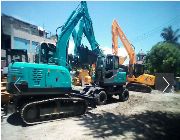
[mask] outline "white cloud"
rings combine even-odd
[[[118,55],[123,57],[127,56],[127,58],[123,64],[125,65],[129,64],[129,57],[127,52],[125,48],[124,47],[120,47],[118,50]]]
[[[123,56],[124,57],[128,55],[128,54],[124,47],[120,47],[118,50],[118,54],[119,56]],[[107,56],[107,54],[112,54],[112,48],[106,47],[104,47],[100,46],[100,47],[104,52]]]
[[[122,57],[128,56],[128,54],[124,47],[120,47],[118,50],[118,55],[120,56],[124,56]]]
[[[123,57],[127,56],[127,58],[125,62],[124,61],[124,65],[127,65],[129,63],[129,59],[128,54],[124,47],[120,47],[118,50],[118,55]],[[71,40],[69,42],[68,54],[73,54],[74,56],[74,48],[75,44],[74,46],[74,42],[75,41]],[[100,47],[103,51],[105,55],[110,54],[112,54],[112,48],[106,47],[108,46],[104,47],[100,46]]]
[[[74,45],[75,47],[74,42],[73,40],[69,40],[69,43],[68,54],[73,54],[74,56]]]
[[[112,54],[112,49],[108,47],[104,47],[100,46],[100,47],[103,51],[105,55],[110,54]]]
[[[123,57],[127,56],[127,58],[125,62],[124,61],[124,65],[127,65],[129,63],[129,59],[128,54],[124,47],[120,47],[118,50],[118,56],[122,56]],[[107,47],[103,47],[101,46],[99,47],[103,50],[104,54],[108,55],[106,54],[112,54],[112,48]]]

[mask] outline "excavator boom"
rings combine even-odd
[[[118,55],[118,37],[120,37],[121,41],[127,52],[130,60],[130,62],[129,62],[131,65],[136,63],[136,58],[134,49],[133,49],[131,44],[126,37],[124,33],[118,24],[116,20],[114,20],[112,24],[112,46],[113,54]]]
[[[128,82],[127,87],[128,89],[134,91],[147,92],[151,92],[151,88],[148,86],[153,86],[155,81],[155,76],[147,74],[144,74],[144,66],[140,64],[136,64],[136,56],[134,48],[133,50],[133,45],[129,42],[124,33],[118,24],[116,20],[114,20],[112,24],[112,47],[113,53],[116,55],[118,55],[118,37],[119,37],[128,54],[130,60],[129,63],[129,74],[127,78]],[[123,63],[125,59],[126,58],[120,58],[120,64],[124,64]]]
[[[81,44],[83,34],[85,35],[90,45],[93,52],[95,52],[95,54],[100,55],[102,56],[103,54],[102,50],[98,47],[100,46],[97,42],[95,38],[93,27],[92,21],[90,17],[88,12],[87,5],[84,4],[84,7],[85,13],[87,15],[83,16],[83,17],[80,21],[79,28],[77,32],[74,28],[74,30],[72,34],[75,44],[74,54],[76,55],[77,53],[77,46],[78,48]]]
[[[92,21],[89,15],[87,5],[86,3],[82,2],[82,6],[84,9],[85,15],[81,19],[79,25],[78,31],[76,31],[76,29],[73,30],[72,35],[75,45],[74,49],[74,53],[75,57],[79,56],[80,63],[81,63],[81,67],[88,64],[88,65],[92,63],[94,61],[96,61],[96,58],[90,61],[87,58],[87,62],[81,62],[82,58],[81,60],[81,54],[78,54],[78,48],[79,46],[80,48],[83,35],[84,34],[88,41],[91,47],[92,53],[93,51],[94,56],[98,56],[104,54],[101,52],[103,51],[99,49],[99,45],[96,40],[95,37],[93,27]],[[89,75],[89,70],[85,69],[80,69],[78,73],[78,77],[74,77],[73,80],[75,85],[81,85],[81,83],[84,83],[89,85],[92,81],[91,79],[92,79]]]

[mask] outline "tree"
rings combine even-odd
[[[180,29],[178,29],[174,31],[173,31],[171,26],[168,27],[163,29],[161,34],[161,38],[162,36],[165,42],[173,43],[177,43],[178,39],[180,36],[180,34],[178,34],[179,30]]]
[[[180,76],[180,44],[177,44],[165,42],[160,42],[155,45],[147,55],[146,57],[145,64],[146,68],[152,73],[157,73],[155,72],[162,73],[173,73],[177,76]]]

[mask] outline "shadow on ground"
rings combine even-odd
[[[12,125],[19,126],[24,126],[25,128],[25,125],[22,120],[20,114],[21,113],[16,113],[18,112],[12,114],[7,118],[7,122]]]
[[[176,114],[160,112],[161,111],[155,112],[148,111],[141,114],[138,114],[130,116],[116,115],[112,113],[95,114],[89,113],[79,119],[83,122],[79,124],[89,128],[90,130],[91,131],[87,131],[87,135],[92,135],[96,138],[107,138],[110,136],[116,136],[118,137],[120,135],[125,137],[123,138],[128,138],[126,133],[130,132],[133,136],[131,136],[131,138],[136,139],[166,139],[180,139],[180,114]]]

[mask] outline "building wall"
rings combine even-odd
[[[45,37],[46,35],[46,32],[44,32],[45,35],[42,35],[42,31],[40,31],[38,30],[38,26],[30,24],[20,20],[14,18],[6,15],[2,15],[1,17],[2,21],[2,29],[1,36],[3,36],[3,34],[7,36],[10,36],[10,48],[13,49],[27,49],[28,53],[30,57],[30,61],[32,62],[33,54],[34,56],[36,46],[42,42],[48,42],[54,44],[55,44],[55,40],[52,40]],[[3,39],[2,42],[3,48],[8,48],[9,46],[5,45],[8,43],[3,42]]]

